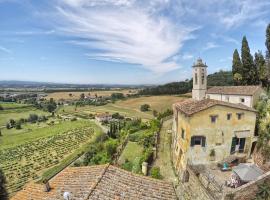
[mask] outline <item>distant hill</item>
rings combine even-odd
[[[142,95],[169,95],[184,94],[192,91],[192,80],[193,79],[185,81],[168,83],[166,84],[153,87],[147,87],[140,91],[139,93]],[[208,86],[228,86],[233,85],[232,71],[220,71],[213,74],[208,75],[207,79],[208,83]]]
[[[102,89],[106,90],[118,88],[139,88],[146,87],[146,85],[136,85],[106,84],[74,84],[58,83],[44,82],[24,81],[9,80],[7,81],[0,81],[0,91],[5,91],[12,90],[10,91],[19,90],[30,89],[47,92],[66,91],[82,91],[89,90]]]

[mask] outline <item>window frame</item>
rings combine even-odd
[[[227,113],[227,119],[228,121],[231,120],[232,116],[232,113]]]
[[[190,146],[192,147],[197,146],[206,147],[206,137],[201,135],[196,135],[191,137],[191,141]],[[197,143],[197,145],[196,143],[196,139],[198,143],[199,139],[200,140],[200,144]]]
[[[245,103],[245,98],[240,97],[240,103]]]
[[[181,128],[181,138],[184,139],[185,139],[185,129]]]
[[[219,115],[210,115],[210,119],[212,124],[215,124],[217,122],[218,116]],[[213,121],[213,119],[214,119],[214,120]]]
[[[238,121],[239,120],[243,119],[244,113],[236,113],[237,117]]]

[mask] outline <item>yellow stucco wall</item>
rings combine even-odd
[[[213,148],[216,154],[215,158],[215,162],[222,160],[226,157],[230,155],[232,139],[235,135],[235,131],[245,131],[249,130],[249,136],[246,140],[244,152],[248,155],[251,147],[251,143],[253,139],[256,119],[256,113],[239,109],[223,106],[217,105],[206,110],[196,113],[189,117],[178,111],[178,116],[177,121],[174,121],[176,130],[175,131],[176,136],[174,141],[176,145],[183,153],[180,160],[179,157],[180,150],[176,151],[174,148],[174,164],[177,171],[181,170],[185,170],[185,166],[188,160],[195,164],[209,164],[211,162],[210,153]],[[191,148],[190,144],[191,136],[206,136],[206,146],[204,147],[197,145]],[[218,115],[217,123],[212,123],[210,117],[212,115]],[[185,129],[185,139],[181,139],[181,128]],[[244,114],[241,120],[237,120],[237,113],[244,113]],[[227,114],[229,113],[233,114],[230,120],[227,120]]]

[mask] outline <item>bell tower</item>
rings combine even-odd
[[[193,85],[192,94],[192,98],[196,100],[200,100],[205,99],[206,92],[207,88],[207,65],[203,63],[201,58],[198,58],[196,62],[193,66]]]

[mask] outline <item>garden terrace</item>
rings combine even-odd
[[[71,167],[67,168],[50,180],[49,184],[52,189],[48,192],[44,192],[43,185],[35,184],[29,184],[21,191],[16,194],[11,200],[27,200],[29,199],[42,200],[63,199],[63,193],[67,191],[70,192],[73,200],[85,199],[86,200],[104,199],[108,200],[123,199],[135,199],[158,200],[177,199],[173,186],[171,183],[166,182],[139,175],[137,175],[114,166],[106,164],[107,165],[102,165],[82,167]]]

